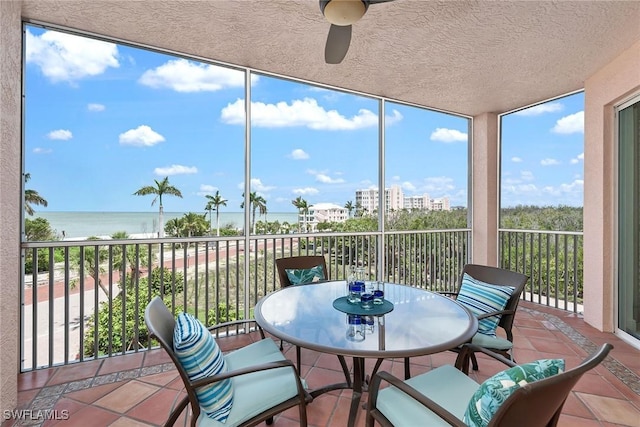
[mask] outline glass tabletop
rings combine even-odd
[[[354,340],[348,336],[348,315],[334,308],[333,301],[346,295],[346,281],[335,281],[315,284],[291,286],[276,291],[262,298],[255,307],[255,319],[263,329],[277,337],[293,344],[323,352],[358,357],[406,357],[436,353],[450,349],[469,341],[477,331],[477,320],[470,312],[450,298],[422,289],[390,283],[385,283],[385,299],[393,303],[393,310],[381,316],[373,316],[373,327],[364,333],[364,339]]]

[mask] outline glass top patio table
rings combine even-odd
[[[445,351],[470,341],[477,330],[477,320],[469,311],[452,299],[426,290],[397,284],[385,283],[385,299],[393,303],[393,310],[383,315],[374,317],[373,331],[365,333],[364,340],[356,341],[347,338],[348,314],[335,308],[333,302],[346,294],[346,281],[335,281],[312,284],[288,286],[265,296],[256,304],[254,316],[259,326],[274,336],[295,345],[326,353],[353,357],[353,381],[349,379],[344,383],[326,385],[310,391],[310,396],[314,398],[329,391],[348,387],[353,390],[347,426],[353,427],[356,422],[360,400],[367,383],[364,367],[364,358],[377,358],[374,374],[384,358],[399,357],[406,358]],[[345,376],[350,376],[346,365],[342,362]],[[405,377],[409,376],[408,363],[405,363]]]
[[[345,280],[314,284],[291,286],[276,291],[262,298],[255,307],[255,320],[264,330],[279,338],[296,345],[321,352],[355,357],[374,358],[409,357],[431,354],[448,350],[471,340],[477,329],[477,320],[471,313],[454,300],[436,293],[413,287],[389,283],[385,283],[385,299],[393,303],[393,310],[381,316],[374,317],[374,327],[372,333],[366,333],[364,341],[353,341],[347,338],[347,314],[334,308],[333,301],[347,293]]]

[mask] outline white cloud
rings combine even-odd
[[[302,160],[309,159],[309,154],[304,151],[305,150],[299,149],[295,149],[290,153],[289,157],[290,157],[296,160]]]
[[[154,131],[147,125],[142,125],[135,129],[131,129],[119,135],[119,141],[121,145],[142,146],[153,146],[161,142],[165,141],[165,137]]]
[[[521,171],[520,176],[521,180],[526,181],[531,181],[535,179],[534,174],[530,171]]]
[[[577,156],[577,157],[570,160],[571,164],[575,164],[579,163],[579,162],[584,160],[584,153],[582,153]]]
[[[194,62],[183,59],[171,60],[164,64],[154,69],[145,71],[138,81],[140,83],[147,86],[158,89],[162,88],[174,90],[178,92],[189,92],[216,91],[227,88],[234,87],[243,87],[245,83],[245,76],[243,72],[229,68]],[[257,75],[252,75],[252,83],[257,82],[259,78]]]
[[[542,160],[541,159],[540,164],[543,166],[551,166],[558,165],[561,163],[557,160],[552,158],[546,158]]]
[[[47,136],[49,139],[56,140],[68,140],[72,138],[73,136],[71,131],[63,129],[58,129],[60,130],[55,130],[48,133]]]
[[[25,54],[27,64],[33,64],[39,67],[44,76],[54,83],[64,81],[72,83],[86,77],[99,75],[105,72],[108,67],[119,68],[117,45],[87,37],[81,37],[60,32],[47,31],[38,36],[32,34],[27,29]]]
[[[584,181],[581,179],[577,179],[572,182],[567,184],[565,183],[561,184],[557,187],[549,186],[544,187],[542,191],[553,196],[562,197],[568,194],[573,194],[577,193],[582,194],[584,190]]]
[[[519,163],[523,161],[520,157],[515,157],[515,156],[511,158],[511,161],[515,163]]]
[[[574,114],[569,115],[562,118],[557,121],[556,124],[552,130],[553,132],[563,134],[580,133],[584,133],[584,111],[581,111]]]
[[[87,107],[88,110],[94,112],[100,112],[105,110],[106,108],[104,105],[96,103],[89,103]]]
[[[537,116],[542,114],[562,111],[564,108],[563,104],[556,102],[552,102],[554,103],[549,103],[537,105],[514,113],[514,115],[525,116]]]
[[[322,183],[329,184],[336,184],[343,183],[346,181],[342,178],[331,178],[331,177],[327,175],[322,173],[318,173],[317,175],[316,173],[316,180]]]
[[[52,152],[52,150],[38,147],[35,147],[32,152],[35,154],[48,154]]]
[[[201,184],[197,193],[197,195],[203,196],[207,195],[211,195],[216,192],[214,191],[220,190],[216,187],[212,185],[205,184]]]
[[[398,181],[400,180],[400,176],[396,175],[395,174],[392,178],[393,181]]]
[[[438,141],[447,143],[454,142],[466,142],[468,138],[467,133],[461,132],[457,130],[444,128],[438,128],[430,135],[430,140],[434,141]]]
[[[250,187],[251,191],[255,191],[259,193],[263,193],[267,192],[276,188],[275,186],[269,186],[262,183],[261,179],[257,178],[252,178],[250,181]],[[239,189],[244,190],[244,181],[237,185]]]
[[[318,104],[314,98],[305,98],[301,100],[294,100],[289,104],[283,101],[273,104],[267,104],[260,102],[251,102],[251,121],[253,126],[270,128],[289,127],[305,127],[316,130],[353,130],[370,127],[377,126],[378,122],[378,115],[366,109],[360,109],[357,115],[346,117],[336,110],[327,110]],[[229,104],[221,110],[221,120],[225,123],[243,125],[245,121],[244,100],[240,99]],[[387,124],[392,124],[402,120],[402,115],[395,109],[393,115],[386,118]]]
[[[432,194],[445,194],[455,189],[454,180],[450,177],[441,176],[437,177],[429,177],[424,180],[424,185],[422,191]]]
[[[194,174],[198,172],[197,167],[193,167],[181,165],[174,165],[176,164],[166,167],[159,167],[154,169],[154,174],[161,176],[166,176],[188,174]]]
[[[311,187],[307,187],[303,188],[297,188],[293,190],[293,193],[299,195],[314,195],[320,193],[318,192],[320,191],[315,188]]]
[[[408,191],[416,191],[416,186],[410,182],[408,181],[406,181],[401,184],[402,189]]]

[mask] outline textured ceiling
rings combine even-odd
[[[350,50],[341,65],[324,64],[324,45],[329,25],[320,12],[317,0],[305,0],[111,1],[35,0],[22,2],[23,17],[182,53],[381,96],[471,116],[486,112],[504,112],[583,88],[585,79],[640,39],[640,1],[446,1],[400,0],[371,6],[365,16],[354,25]]]

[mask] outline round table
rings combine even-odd
[[[347,338],[347,314],[334,308],[333,301],[346,295],[346,281],[333,281],[321,283],[286,287],[263,297],[255,306],[255,320],[264,330],[276,337],[293,344],[320,352],[353,357],[354,365],[353,395],[349,423],[353,425],[364,382],[364,358],[378,358],[375,371],[383,358],[406,358],[431,354],[448,350],[470,341],[477,330],[477,320],[470,312],[454,300],[436,293],[413,287],[389,283],[385,283],[385,299],[393,303],[393,310],[381,316],[374,316],[374,327],[372,332],[367,333],[363,341],[354,341]],[[345,384],[324,387],[310,394],[316,396],[331,389],[344,388]]]

